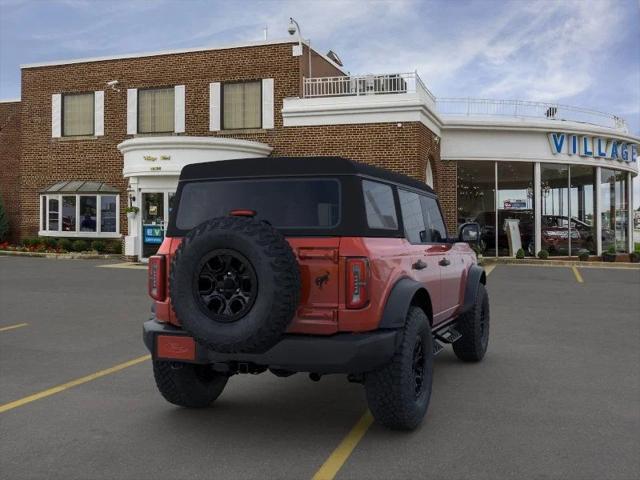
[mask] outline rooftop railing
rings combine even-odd
[[[500,100],[465,98],[438,98],[436,102],[438,113],[444,115],[469,116],[493,116],[535,118],[586,123],[611,128],[628,132],[628,128],[625,120],[614,115],[594,110],[555,103],[551,103],[516,100]]]
[[[325,77],[304,78],[304,98],[320,97],[353,96],[409,93],[424,92],[435,102],[435,98],[429,91],[415,71],[409,73],[377,74]]]
[[[303,93],[304,98],[359,96],[416,93],[425,95],[436,107],[437,113],[445,115],[475,117],[488,116],[519,118],[535,118],[551,120],[580,122],[628,132],[628,128],[624,119],[614,115],[594,110],[555,103],[551,103],[516,100],[501,100],[466,98],[435,98],[422,81],[416,71],[408,73],[378,74],[305,78]]]

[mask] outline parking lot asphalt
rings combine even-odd
[[[340,376],[326,376],[314,384],[302,374],[283,379],[270,374],[234,376],[212,409],[190,411],[171,406],[157,394],[141,337],[141,324],[149,315],[145,270],[97,267],[106,262],[0,257],[0,407],[82,377],[82,383],[0,412],[0,478],[85,479],[311,479],[366,411],[363,389]],[[341,479],[492,479],[501,478],[640,479],[640,270],[578,268],[584,283],[579,283],[572,269],[498,265],[489,277],[492,318],[489,352],[482,363],[470,365],[459,362],[448,348],[436,358],[432,401],[423,425],[413,433],[390,432],[375,424],[371,425],[335,477]],[[132,360],[139,362],[96,377],[86,377]]]

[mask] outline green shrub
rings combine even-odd
[[[640,252],[640,243],[635,243],[634,246],[634,251],[636,252]]]
[[[516,258],[519,259],[524,259],[525,257],[525,252],[523,248],[519,248],[516,254]]]
[[[22,245],[27,248],[36,246],[39,244],[39,240],[36,238],[26,238],[22,240]]]
[[[58,241],[58,246],[62,249],[66,251],[72,251],[73,247],[72,241],[66,238],[63,238]]]
[[[640,253],[639,251],[635,251],[635,252],[630,253],[630,261],[634,263],[640,263]]]
[[[73,241],[72,246],[73,251],[78,252],[82,252],[88,250],[89,246],[87,241],[80,239]]]
[[[106,249],[106,245],[104,241],[100,240],[95,240],[91,242],[91,248],[99,253],[103,253]]]
[[[57,247],[58,243],[56,239],[55,238],[47,237],[42,237],[38,238],[38,241],[48,249],[54,249]]]
[[[543,249],[538,252],[538,258],[543,259],[543,260],[548,259],[549,255],[549,253],[547,250]]]
[[[114,254],[121,254],[122,252],[122,242],[119,240],[112,240],[114,241],[110,241],[107,245],[107,252]]]
[[[612,254],[616,254],[616,250],[615,245],[610,245],[608,248],[606,253]]]
[[[5,210],[3,201],[0,195],[0,244],[8,239],[10,230],[8,216]]]
[[[584,261],[588,261],[590,255],[588,250],[581,250],[578,252],[578,256],[579,260]]]

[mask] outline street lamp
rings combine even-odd
[[[298,33],[298,47],[297,52],[294,46],[294,56],[302,56],[303,50],[301,31],[300,27],[297,21],[290,16],[290,22],[288,28],[288,33],[292,36]],[[307,42],[308,50],[308,76],[312,78],[311,56],[310,42],[310,38]]]

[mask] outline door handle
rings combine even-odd
[[[451,263],[449,259],[445,257],[446,258],[441,258],[443,259],[439,261],[439,265],[442,266],[447,266]]]
[[[412,268],[416,270],[421,270],[427,267],[427,264],[423,261],[420,259],[414,263],[412,264]]]

